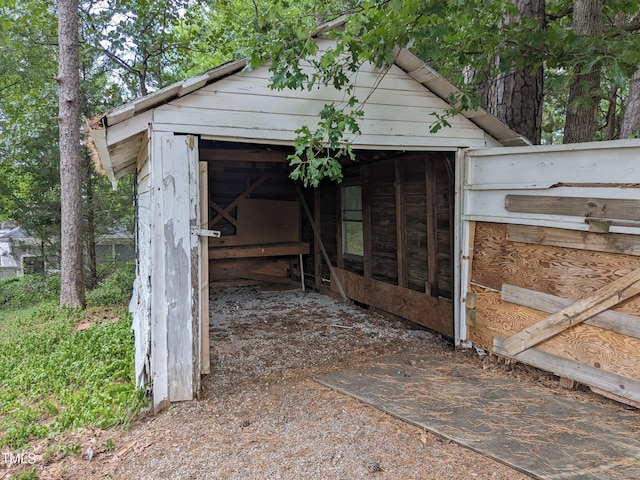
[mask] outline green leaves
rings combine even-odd
[[[328,104],[321,111],[317,129],[313,133],[307,125],[303,126],[296,131],[295,153],[288,157],[290,164],[294,169],[290,175],[292,179],[302,181],[305,186],[317,187],[323,178],[328,178],[334,181],[341,181],[342,175],[340,160],[345,159],[355,160],[355,154],[349,142],[345,140],[348,134],[357,135],[361,132],[356,119],[364,114],[362,110],[336,109],[335,104]],[[357,102],[353,97],[351,103]]]
[[[109,305],[117,307],[107,310],[94,308],[84,312],[78,309],[59,309],[54,301],[7,313],[0,311],[0,383],[4,386],[0,391],[0,447],[22,448],[33,438],[41,438],[74,427],[96,426],[104,427],[128,422],[144,404],[143,392],[136,388],[133,362],[134,352],[130,315],[122,309],[121,294],[117,294],[118,301]],[[123,285],[130,276],[125,273],[102,288],[113,289],[113,285]],[[92,326],[79,332],[75,327],[81,321],[90,322]],[[30,282],[16,282],[26,288]]]

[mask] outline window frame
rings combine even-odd
[[[362,261],[364,257],[364,220],[362,200],[362,187],[359,183],[353,182],[344,182],[341,186],[341,225],[342,257],[348,260],[358,261]],[[348,251],[349,237],[347,226],[349,224],[359,224],[360,240],[362,247],[362,253]],[[347,189],[357,188],[359,193],[359,209],[351,209],[347,210],[346,205],[348,198]],[[352,215],[345,212],[356,213]]]

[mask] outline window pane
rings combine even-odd
[[[343,209],[346,211],[361,211],[362,209],[361,186],[349,186],[347,187],[343,187]]]
[[[364,252],[363,245],[363,226],[362,222],[356,222],[344,221],[344,237],[345,235],[344,253],[354,255],[363,256]]]

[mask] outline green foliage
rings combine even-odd
[[[60,279],[59,275],[49,274],[36,274],[32,275],[16,276],[4,279],[0,281],[0,310],[22,309],[29,308],[43,301],[52,301],[59,297],[60,283]]]
[[[135,265],[132,263],[127,263],[120,266],[94,289],[87,294],[87,301],[89,305],[97,306],[118,305],[123,305],[130,299],[132,292],[132,286],[135,279]]]
[[[28,471],[23,473],[18,477],[15,477],[15,480],[38,480],[39,478],[37,474],[37,469],[34,467]]]
[[[292,156],[295,177],[313,186],[324,176],[339,180],[339,160],[354,138],[356,128],[344,128],[346,118],[355,123],[368,99],[354,96],[353,74],[366,61],[383,68],[393,62],[393,50],[396,45],[408,48],[460,88],[463,93],[450,100],[454,108],[434,115],[433,122],[425,127],[433,133],[449,126],[448,118],[462,111],[481,107],[477,86],[487,87],[500,73],[509,74],[515,69],[551,69],[555,78],[546,86],[545,94],[552,106],[546,110],[544,139],[556,142],[560,136],[567,106],[569,85],[580,80],[576,72],[584,74],[598,67],[606,76],[602,91],[595,94],[606,99],[612,88],[627,89],[630,77],[640,64],[640,37],[637,27],[630,28],[629,22],[638,16],[640,0],[617,0],[605,3],[603,34],[586,37],[573,33],[571,18],[574,2],[565,0],[546,1],[547,21],[543,26],[536,18],[519,17],[514,2],[505,0],[438,1],[434,0],[383,1],[365,0],[348,5],[324,2],[307,9],[308,14],[293,18],[276,2],[271,8],[257,9],[250,43],[249,63],[253,68],[266,62],[271,70],[273,88],[310,89],[318,85],[329,85],[344,91],[349,103],[349,110],[337,105],[328,105],[342,116],[339,122],[329,122],[319,111],[317,128],[303,126],[297,131],[296,154]],[[334,18],[340,13],[350,13],[347,24],[330,34],[337,44],[321,54],[310,40],[317,26],[310,18],[321,10],[327,18]],[[572,101],[587,104],[599,100],[589,96]]]
[[[94,425],[102,428],[128,422],[143,404],[143,393],[135,388],[133,360],[134,347],[130,326],[130,315],[123,313],[120,321],[94,325],[81,332],[74,328],[81,321],[91,320],[90,314],[74,309],[58,309],[54,303],[44,303],[33,310],[0,316],[0,382],[4,386],[0,393],[0,446],[22,449],[32,438],[43,437],[70,429]]]

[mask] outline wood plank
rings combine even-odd
[[[596,387],[590,386],[592,392],[610,399],[618,402],[630,405],[637,409],[640,409],[640,402],[631,400],[622,396],[611,393],[604,390]]]
[[[522,183],[526,178],[535,183],[548,185],[565,184],[574,185],[578,184],[603,186],[630,183],[637,183],[638,167],[638,157],[640,153],[640,140],[629,141],[604,141],[578,144],[558,145],[537,145],[529,147],[513,147],[490,149],[470,150],[467,154],[469,165],[467,172],[467,183],[474,186],[496,184]]]
[[[569,197],[528,195],[505,195],[505,210],[512,212],[541,214],[550,215],[559,215],[578,216],[591,218],[618,219],[640,221],[640,200],[609,198]]]
[[[585,384],[593,386],[622,397],[628,398],[636,402],[640,401],[640,382],[585,364],[577,362],[533,348],[515,355],[510,355],[504,344],[504,340],[496,336],[493,345],[493,351],[498,354],[509,357],[530,365]]]
[[[316,288],[322,284],[322,254],[320,246],[318,242],[314,241],[313,248],[314,282]],[[320,188],[314,188],[314,210],[313,212],[314,216],[313,221],[318,232],[322,235],[322,226],[321,195]]]
[[[433,294],[437,293],[439,284],[438,277],[438,238],[437,215],[437,187],[435,163],[426,158],[426,200],[427,222],[427,244],[428,282],[429,294]]]
[[[237,219],[232,216],[229,212],[231,209],[221,207],[217,203],[210,199],[209,199],[208,203],[210,208],[214,210],[219,214],[208,222],[210,225],[214,226],[222,220],[225,219],[229,222],[234,226],[237,227]]]
[[[549,313],[554,313],[572,304],[572,300],[504,283],[501,295],[502,300]],[[591,325],[625,335],[640,339],[640,317],[609,310],[597,314],[583,323]]]
[[[280,243],[256,245],[241,245],[226,247],[215,247],[209,249],[209,259],[220,259],[243,258],[261,257],[282,256],[289,256],[303,254],[308,254],[310,251],[310,244],[301,242],[293,242],[289,243]]]
[[[535,348],[551,354],[570,359],[577,362],[587,364],[602,370],[640,381],[640,340],[635,338],[581,323],[539,344]],[[499,292],[494,292],[472,284],[472,292],[476,294],[476,325],[469,329],[469,341],[488,350],[492,350],[494,336],[506,338],[537,322],[545,317],[545,313],[501,300]]]
[[[336,265],[338,269],[344,269],[344,254],[343,231],[343,226],[342,222],[343,216],[343,206],[342,189],[340,185],[336,184],[334,188],[336,197],[338,200],[336,204]]]
[[[618,277],[620,272],[640,268],[640,258],[636,256],[513,242],[506,241],[507,226],[503,224],[477,222],[473,256],[473,269],[471,273],[471,282],[499,291],[505,283],[510,284],[575,300],[597,290]],[[640,315],[640,296],[631,299],[616,307],[616,311],[636,315]]]
[[[211,373],[210,358],[209,313],[209,261],[208,256],[209,238],[205,236],[200,236],[199,261],[200,296],[199,299],[200,307],[199,317],[200,323],[199,329],[200,343],[200,374],[207,374]],[[208,163],[205,161],[199,161],[199,186],[200,198],[199,200],[201,228],[205,230],[209,229],[208,201],[209,197],[208,192]]]
[[[270,283],[292,284],[296,283],[288,276],[290,261],[278,260],[267,260],[261,258],[259,262],[251,261],[246,261],[249,259],[238,259],[240,260],[231,262],[223,260],[213,261],[212,264],[214,271],[211,278],[213,282],[226,281],[233,278],[251,280]]]
[[[348,297],[358,302],[375,307],[387,312],[401,317],[443,334],[453,336],[453,317],[452,304],[449,300],[439,297],[432,297],[426,294],[372,279],[367,279],[346,270],[336,269],[336,274],[340,280]]]
[[[366,165],[362,167],[361,174],[362,196],[363,236],[363,252],[364,250],[363,261],[364,275],[367,279],[372,277],[373,259],[372,230],[371,188],[370,179],[370,168]]]
[[[252,148],[248,147],[249,148],[241,150],[218,148],[201,150],[201,160],[214,161],[250,162],[281,163],[288,163],[288,153],[284,151],[270,150]]]
[[[602,252],[627,254],[640,257],[640,238],[635,235],[607,233],[595,233],[547,227],[520,225],[508,225],[507,239],[514,242],[544,245]]]
[[[576,324],[582,322],[603,311],[614,306],[623,301],[640,293],[640,268],[628,274],[621,277],[595,292],[533,325],[505,340],[504,347],[510,355],[515,355]]]
[[[408,284],[407,262],[406,253],[407,249],[405,200],[404,195],[404,178],[403,171],[399,159],[396,159],[394,163],[395,177],[395,191],[396,225],[397,247],[396,251],[397,259],[398,285],[403,288],[407,288]]]

